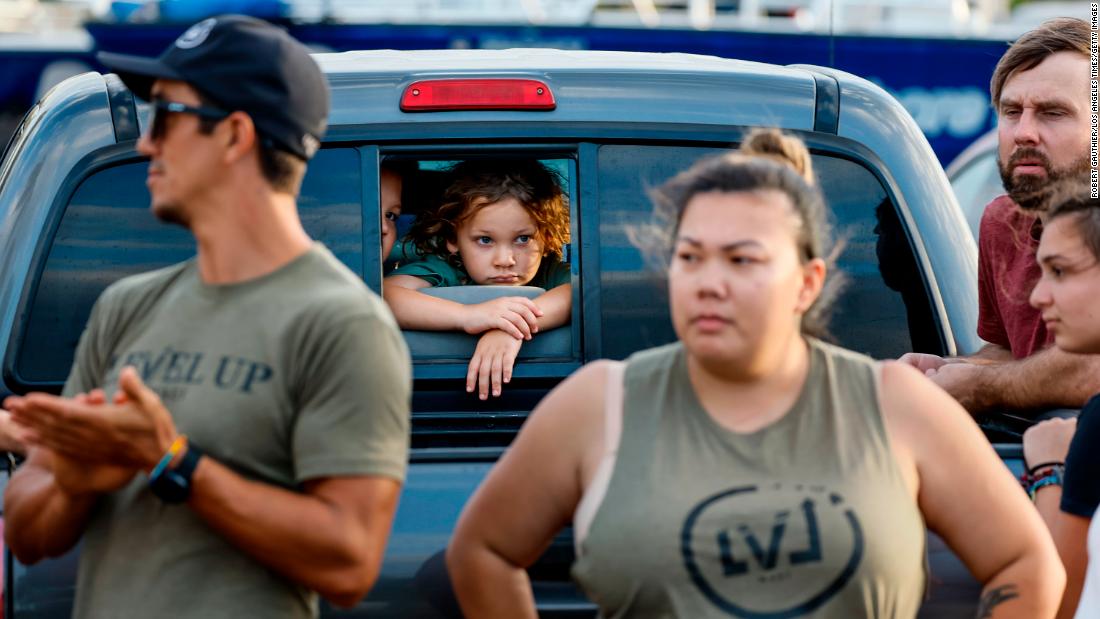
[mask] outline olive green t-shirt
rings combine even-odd
[[[109,287],[97,301],[77,350],[75,362],[65,388],[66,396],[100,387],[113,394],[121,368],[134,365],[146,384],[160,395],[178,429],[211,457],[248,479],[299,492],[302,481],[331,476],[372,475],[404,480],[409,440],[411,369],[407,348],[386,305],[320,244],[273,273],[239,284],[214,286],[202,283],[194,261],[124,279]],[[212,529],[186,505],[168,505],[152,495],[141,472],[127,487],[101,498],[83,537],[74,617],[180,617],[316,617],[317,595],[269,570]]]
[[[688,353],[681,342],[635,353],[626,362],[623,378],[621,439],[610,480],[571,573],[606,619],[779,619],[912,619],[917,615],[925,588],[925,529],[922,515],[893,454],[879,402],[878,369],[872,360],[862,355],[810,339],[809,372],[795,403],[780,419],[754,432],[738,433],[718,423],[701,404],[688,372]]]
[[[425,280],[431,287],[448,287],[466,285],[471,283],[469,276],[465,271],[437,255],[426,255],[415,261],[398,267],[389,275],[410,275]],[[548,290],[570,282],[570,265],[554,259],[544,259],[532,280],[524,285],[542,288]]]

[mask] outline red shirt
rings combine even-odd
[[[993,200],[985,209],[981,220],[979,236],[979,303],[978,334],[983,340],[1010,349],[1014,358],[1019,359],[1029,356],[1053,342],[1053,338],[1047,331],[1040,312],[1029,304],[1030,294],[1041,273],[1036,258],[1041,228],[1037,215],[1022,211],[1006,194]]]

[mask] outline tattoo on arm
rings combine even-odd
[[[988,619],[992,617],[994,608],[1005,602],[1020,597],[1016,586],[1012,584],[1008,584],[995,588],[984,593],[981,598],[976,617],[979,619]]]

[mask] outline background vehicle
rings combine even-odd
[[[629,241],[631,228],[646,221],[652,209],[644,191],[706,155],[734,147],[751,126],[778,126],[805,139],[836,223],[848,243],[839,263],[849,280],[832,324],[839,343],[884,359],[912,350],[954,355],[977,350],[976,248],[938,162],[920,130],[899,103],[874,84],[842,72],[803,65],[782,67],[699,56],[541,50],[453,51],[355,52],[317,56],[333,87],[333,107],[325,146],[311,164],[299,204],[305,227],[377,291],[383,275],[379,231],[379,164],[392,158],[415,170],[403,203],[411,213],[429,201],[432,175],[452,161],[481,156],[534,156],[557,168],[566,180],[571,216],[572,321],[541,347],[526,347],[504,396],[484,403],[464,391],[463,335],[418,333],[414,354],[413,438],[408,478],[378,585],[357,609],[332,616],[446,617],[449,601],[439,558],[465,501],[542,395],[589,359],[617,358],[673,339],[662,276]],[[0,166],[0,394],[60,389],[92,302],[107,284],[121,277],[188,258],[194,252],[190,235],[151,218],[144,183],[146,164],[133,148],[147,112],[114,77],[91,73],[69,79],[28,112]],[[73,555],[27,568],[7,557],[8,617],[68,617],[75,563]],[[566,532],[531,571],[540,610],[545,617],[590,617],[594,612],[569,581],[572,541]],[[978,595],[976,584],[935,538],[931,543],[932,593],[924,617],[971,617]],[[996,445],[1010,467],[1020,469],[1019,445]],[[448,79],[488,79],[493,88],[465,89]]]
[[[997,162],[997,133],[994,129],[984,134],[955,158],[946,168],[946,173],[972,232],[974,239],[978,238],[980,220],[985,207],[996,197],[1005,193]]]

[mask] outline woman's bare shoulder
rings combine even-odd
[[[535,409],[536,413],[544,409],[557,411],[563,407],[574,408],[578,407],[585,410],[602,408],[603,401],[609,375],[613,368],[622,367],[624,362],[601,359],[588,363],[573,373],[552,390]]]
[[[881,361],[880,405],[892,439],[913,450],[918,459],[921,453],[929,451],[930,447],[941,445],[945,435],[960,436],[972,436],[984,442],[984,438],[967,411],[951,396],[918,370],[908,364],[895,361]]]
[[[602,437],[603,416],[608,378],[613,368],[620,368],[625,364],[619,361],[599,360],[584,365],[554,388],[539,404],[532,413],[527,423],[534,431],[566,435],[575,435],[579,432],[588,432]]]

